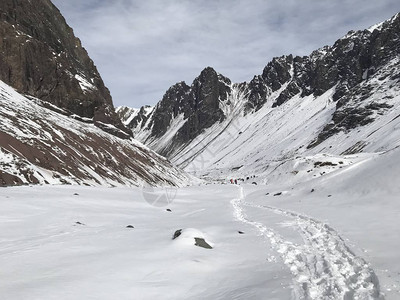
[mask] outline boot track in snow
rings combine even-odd
[[[367,299],[384,299],[380,292],[379,281],[373,270],[364,259],[355,255],[336,231],[325,223],[301,214],[269,206],[251,204],[245,201],[244,190],[240,187],[240,197],[231,201],[234,208],[234,217],[242,222],[256,227],[264,237],[268,238],[272,246],[280,255],[283,261],[289,268],[294,277],[294,286],[293,295],[295,299],[343,299],[347,300],[354,299],[362,300]],[[245,206],[266,210],[271,213],[282,215],[291,219],[291,227],[299,233],[304,241],[304,245],[297,245],[287,240],[272,229],[259,222],[253,221],[243,212]]]

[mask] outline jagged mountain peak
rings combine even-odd
[[[169,89],[176,89],[189,87],[186,83],[185,81],[181,81],[171,86]]]
[[[226,96],[230,89],[231,81],[226,77],[221,74],[217,73],[213,68],[207,66],[201,73],[193,82],[191,88],[192,98],[194,101],[194,109],[208,108],[213,109],[216,111],[219,109],[219,102],[222,100],[226,100]]]
[[[168,89],[160,102],[161,103],[168,101],[168,99],[170,99],[174,95],[178,96],[181,93],[185,93],[191,88],[183,81],[182,81],[175,84]],[[182,98],[183,94],[179,97]]]
[[[221,102],[227,102],[232,86],[231,80],[216,71],[211,67],[206,67],[193,81],[189,87],[184,81],[177,83],[170,87],[148,116],[144,116],[141,114],[132,114],[131,122],[129,126],[133,131],[136,138],[149,144],[156,139],[168,133],[168,131],[173,130],[175,135],[174,139],[180,144],[184,144],[198,134],[215,123],[221,121],[225,118],[224,112],[221,108]],[[167,147],[163,150],[158,150],[162,155],[166,155],[171,150]],[[135,124],[140,124],[139,127]]]
[[[217,75],[217,73],[213,67],[209,66],[208,66],[204,68],[200,73],[199,77],[207,77],[209,75],[215,75],[213,74]]]
[[[380,126],[397,111],[396,99],[400,93],[397,87],[400,79],[399,64],[400,42],[399,13],[392,18],[368,30],[362,30],[351,32],[335,42],[332,46],[326,46],[314,51],[308,56],[285,55],[273,58],[264,68],[262,74],[254,76],[250,82],[235,84],[209,67],[205,68],[190,87],[187,98],[182,101],[168,93],[168,105],[163,106],[163,111],[155,109],[149,116],[146,126],[140,130],[139,139],[160,153],[166,155],[176,163],[187,168],[198,160],[203,160],[202,167],[197,169],[209,170],[219,168],[225,168],[221,173],[226,175],[230,167],[242,170],[240,166],[258,166],[265,169],[271,160],[277,161],[306,153],[315,153],[326,150],[336,155],[367,150],[388,149],[389,144],[374,136],[374,130],[383,131]],[[169,111],[178,104],[179,109],[186,107],[182,103],[188,103],[183,114],[179,113],[166,118],[165,111]],[[159,118],[165,121],[162,127],[153,126]],[[362,137],[357,137],[357,131],[364,132]],[[346,140],[342,138],[346,134],[350,137]],[[394,141],[394,136],[390,135],[390,141]],[[205,156],[209,162],[204,162]],[[236,157],[232,161],[229,157]]]
[[[198,82],[204,83],[205,82],[212,80],[216,81],[217,80],[223,82],[227,85],[229,85],[231,84],[231,80],[225,76],[218,72],[212,67],[208,66],[202,70],[199,76],[195,78],[192,84],[192,85]]]
[[[386,21],[380,22],[369,27],[367,30],[372,33],[376,30],[379,32],[380,31],[386,27],[395,25],[397,22],[397,27],[400,20],[400,13],[398,13],[394,15],[394,16],[387,20]]]
[[[273,92],[281,88],[282,85],[286,82],[292,77],[292,73],[293,57],[291,54],[286,56],[276,57],[272,59],[263,70],[262,77],[267,83],[271,88]]]

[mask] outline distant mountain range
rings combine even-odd
[[[197,175],[225,179],[231,177],[246,177],[257,175],[265,181],[271,180],[270,172],[277,172],[282,164],[295,164],[296,158],[312,156],[322,153],[337,156],[365,152],[377,152],[389,150],[400,145],[400,68],[400,14],[396,14],[391,19],[361,31],[350,31],[331,46],[325,46],[304,57],[288,55],[275,58],[267,64],[261,75],[256,76],[249,82],[235,83],[208,66],[189,86],[183,81],[169,88],[159,103],[154,107],[144,107],[138,110],[121,107],[116,110],[124,124],[134,132],[134,137],[187,171],[194,171]]]

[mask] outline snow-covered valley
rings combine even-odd
[[[291,54],[273,58],[262,71],[247,82],[235,83],[209,66],[203,69],[190,85],[182,81],[171,86],[157,104],[136,109],[124,106],[116,109],[95,65],[57,8],[48,0],[27,1],[2,0],[0,6],[0,187],[0,299],[198,299],[399,300],[400,293],[400,13],[366,30],[350,31],[332,45],[322,47],[305,56]],[[142,75],[147,90],[155,90],[157,77],[148,80]]]
[[[226,178],[252,178],[250,182],[270,184],[276,181],[304,179],[302,172],[314,173],[316,177],[328,170],[317,172],[311,163],[353,164],[362,156],[391,150],[399,146],[400,110],[399,69],[400,13],[384,22],[365,30],[350,31],[332,45],[319,48],[306,57],[287,55],[273,58],[265,67],[261,75],[256,75],[248,82],[234,83],[228,78],[208,66],[193,81],[191,86],[182,81],[170,87],[159,102],[153,107],[143,107],[139,110],[122,107],[117,110],[122,122],[135,132],[135,138],[186,171],[203,178],[226,180]],[[300,170],[295,166],[305,167],[309,163],[308,169]]]
[[[0,293],[4,299],[210,299],[399,299],[400,295],[400,220],[399,184],[400,164],[399,148],[388,152],[364,157],[357,162],[337,169],[323,176],[306,178],[298,182],[283,181],[265,185],[208,184],[177,189],[111,188],[68,186],[32,186],[5,188],[0,189],[1,213]],[[204,240],[212,249],[195,246],[195,238]]]

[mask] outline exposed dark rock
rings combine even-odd
[[[195,246],[201,247],[207,249],[212,249],[214,248],[210,245],[202,238],[195,237],[194,240],[195,238]]]
[[[381,103],[373,102],[369,104],[365,107],[368,110],[373,110],[378,111],[384,109],[389,109],[393,107],[393,105],[390,105],[386,103]]]
[[[133,229],[134,229],[134,226],[132,225],[127,225],[126,228]]]
[[[156,137],[160,137],[165,133],[173,118],[176,118],[179,114],[184,113],[188,117],[192,108],[193,104],[193,100],[189,98],[190,91],[190,87],[184,82],[180,82],[169,88],[161,101],[157,105],[155,109],[154,116],[152,120],[152,136]]]
[[[337,164],[327,161],[324,162],[318,161],[314,163],[314,167],[330,166],[337,166]]]
[[[21,179],[16,176],[13,175],[2,171],[0,169],[0,187],[12,186],[16,185],[14,186],[22,185],[23,183]]]
[[[278,96],[276,100],[273,104],[272,107],[280,106],[281,105],[290,99],[297,94],[300,93],[300,90],[297,84],[293,81],[291,82],[290,82],[285,90]]]
[[[293,64],[293,55],[283,56],[272,59],[263,70],[262,77],[267,86],[270,87],[273,92],[276,91],[282,87],[282,85],[289,81],[291,78],[291,68]]]
[[[352,146],[345,150],[341,155],[349,155],[357,153],[362,152],[362,151],[368,143],[367,143],[363,141],[359,141]]]
[[[129,135],[131,131],[124,127],[115,113],[111,97],[100,76],[94,64],[81,44],[80,40],[75,37],[72,29],[67,24],[57,8],[48,0],[37,0],[33,1],[19,0],[1,0],[0,8],[0,79],[13,87],[21,93],[33,96],[51,103],[62,109],[69,114],[74,114],[84,117],[91,118],[95,121],[112,124]]]
[[[366,125],[373,122],[375,120],[370,116],[374,114],[373,113],[374,109],[369,109],[365,107],[356,107],[349,106],[338,109],[334,114],[332,118],[332,122],[327,124],[323,129],[322,132],[318,135],[317,139],[307,146],[307,148],[311,148],[316,146],[328,138],[341,131],[346,131],[357,127]]]
[[[249,94],[248,99],[247,106],[246,110],[249,111],[252,109],[258,110],[259,109],[263,106],[271,92],[272,92],[270,88],[266,85],[262,77],[263,76],[254,76],[254,77],[250,82],[248,85]]]
[[[186,120],[185,124],[181,127],[173,138],[172,144],[177,147],[190,141],[203,131],[203,130],[224,119],[224,115],[219,106],[220,101],[226,101],[229,93],[231,81],[227,78],[218,73],[210,67],[206,67],[201,73],[193,82],[190,87],[184,82],[177,83],[169,89],[154,109],[151,120],[147,125],[151,130],[151,134],[147,142],[164,135],[172,121],[172,120],[183,114],[183,119]],[[167,157],[172,149],[170,148],[165,148],[159,153]],[[132,122],[136,123],[139,121],[135,118]]]
[[[178,229],[180,230],[176,230],[174,234],[172,239],[174,240],[179,237],[182,233],[182,229]]]
[[[122,139],[128,139],[132,136],[130,134],[125,131],[118,128],[113,125],[104,123],[99,121],[97,121],[93,124],[97,127],[103,130],[104,131],[116,136]]]
[[[244,166],[242,165],[240,166],[239,166],[231,168],[232,171],[236,171],[242,168]]]

